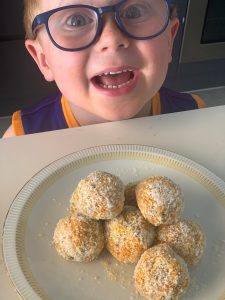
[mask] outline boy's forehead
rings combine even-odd
[[[64,6],[68,5],[79,4],[85,4],[94,6],[99,7],[116,4],[117,3],[121,1],[122,0],[50,0],[52,1],[41,0],[40,2],[42,11],[47,11],[55,8]]]

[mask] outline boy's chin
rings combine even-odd
[[[150,112],[150,101],[149,101],[142,107],[133,107],[133,110],[131,106],[129,110],[127,109],[123,110],[123,109],[112,112],[113,111],[107,112],[105,112],[105,116],[108,121],[119,121],[126,120],[143,117],[149,116]]]
[[[113,114],[108,115],[106,119],[108,120],[106,121],[112,122],[119,121],[128,120],[134,118],[138,117],[137,116],[137,114],[135,113],[126,114],[128,113],[123,113],[119,112],[121,113],[115,114],[111,115]]]

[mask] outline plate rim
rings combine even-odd
[[[142,152],[147,156],[152,154],[164,157],[171,160],[175,160],[182,164],[186,165],[206,177],[219,190],[219,194],[217,194],[217,198],[221,198],[224,205],[225,203],[225,182],[219,177],[204,166],[184,156],[171,151],[147,145],[133,144],[108,144],[106,145],[102,145],[90,147],[64,155],[46,165],[37,172],[23,185],[14,198],[8,210],[3,224],[2,245],[3,260],[6,272],[9,276],[11,282],[18,295],[23,299],[49,299],[49,297],[42,293],[41,289],[37,295],[37,285],[34,291],[32,286],[25,276],[21,267],[19,269],[20,276],[22,276],[25,283],[26,288],[30,289],[27,296],[22,295],[18,283],[17,279],[13,273],[10,259],[7,250],[9,246],[9,237],[7,235],[9,231],[7,226],[11,226],[11,217],[19,200],[31,185],[35,184],[35,180],[40,180],[39,177],[45,176],[49,177],[53,176],[51,170],[56,168],[56,171],[60,170],[64,167],[75,161],[79,161],[86,158],[90,159],[90,155],[100,157],[102,154],[113,153],[115,157],[118,156],[117,150],[123,151],[125,156],[128,156],[126,152],[129,148],[132,154]],[[14,223],[15,231],[14,235],[16,236],[16,233],[20,216],[18,218]],[[15,253],[16,251],[16,237],[14,237]],[[16,255],[17,261],[19,266],[19,260]],[[92,158],[91,163],[95,162]],[[25,205],[28,200],[28,198],[24,203]],[[179,170],[176,167],[172,169]],[[166,164],[161,163],[164,167]],[[44,177],[43,182],[47,179]],[[182,172],[187,175],[189,173]],[[113,158],[109,159],[106,160],[113,160]],[[21,211],[24,209],[21,206]],[[99,150],[105,150],[102,152]],[[200,176],[197,173],[196,176]],[[116,159],[121,159],[117,157]]]

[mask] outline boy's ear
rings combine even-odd
[[[169,46],[170,56],[171,56],[170,61],[171,63],[172,57],[172,53],[174,41],[178,31],[179,27],[179,19],[177,18],[173,18],[170,22],[170,33]]]
[[[27,39],[25,42],[25,44],[26,48],[38,66],[40,70],[44,76],[47,81],[53,81],[54,79],[53,75],[50,68],[49,67],[48,62],[41,46],[38,40],[37,39],[35,40]]]

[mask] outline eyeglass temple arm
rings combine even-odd
[[[32,26],[32,31],[35,36],[35,30],[38,26],[42,24],[46,24],[49,16],[50,12],[48,13],[44,13],[37,15],[33,21]]]

